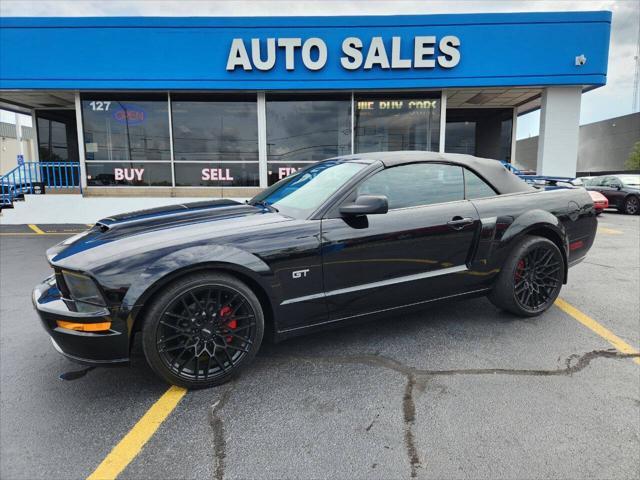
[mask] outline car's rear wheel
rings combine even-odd
[[[167,287],[160,295],[155,298],[146,313],[143,328],[143,349],[151,368],[161,377],[169,383],[189,388],[205,388],[224,383],[238,373],[255,355],[261,343],[264,330],[264,317],[260,302],[248,286],[230,275],[219,273],[198,273],[179,279]]]
[[[548,309],[556,299],[561,289],[564,278],[564,259],[558,247],[551,241],[543,237],[527,236],[513,250],[505,263],[489,296],[492,303],[498,307],[520,316],[529,317],[539,315]]]
[[[625,201],[624,206],[624,213],[631,215],[636,215],[640,213],[640,199],[634,195],[630,195]]]

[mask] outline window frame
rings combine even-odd
[[[487,181],[484,177],[475,171],[463,165],[463,176],[464,192],[464,196],[465,200],[478,200],[490,198],[493,198],[501,194],[495,189],[491,183]],[[491,189],[494,193],[493,195],[482,197],[477,197],[472,199],[468,198],[467,194],[466,175],[467,170],[472,173]]]
[[[372,170],[364,176],[345,194],[343,198],[339,199],[336,204],[329,208],[326,218],[331,218],[340,217],[339,212],[339,208],[344,205],[353,202],[357,197],[357,190],[362,184],[375,175],[394,168],[418,164],[431,164],[446,165],[465,169],[462,165],[450,162],[442,161],[415,161],[392,166],[385,167],[383,163],[379,162],[380,167]],[[389,208],[388,213],[402,210],[430,207],[437,205],[450,204],[468,201],[464,196],[462,199],[443,202],[432,203],[409,206],[405,207]],[[464,193],[464,172],[463,174],[463,195]]]

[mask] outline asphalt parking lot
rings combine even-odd
[[[129,447],[129,458],[109,458],[124,467],[118,478],[237,478],[640,478],[640,260],[640,218],[608,212],[601,217],[596,242],[586,261],[572,269],[561,295],[564,307],[555,306],[540,318],[524,320],[496,310],[485,298],[437,305],[419,314],[405,315],[264,346],[253,364],[237,379],[219,388],[186,393],[139,452]],[[56,353],[31,306],[30,289],[49,273],[43,251],[83,226],[41,226],[0,227],[0,477],[4,479],[79,479],[88,477],[124,439],[134,445],[139,431],[131,429],[169,388],[151,373],[137,345],[131,367],[95,369],[75,380],[60,380],[60,374],[81,369]],[[636,350],[622,354],[620,344]]]

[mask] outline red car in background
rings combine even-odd
[[[588,194],[589,193],[594,203],[594,206],[596,211],[596,215],[600,215],[604,209],[609,207],[609,202],[607,198],[601,193],[596,191],[588,190]]]

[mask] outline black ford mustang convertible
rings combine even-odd
[[[56,349],[74,361],[95,365],[127,362],[134,333],[141,333],[145,356],[155,372],[170,383],[193,388],[214,386],[229,379],[253,359],[265,335],[277,340],[323,328],[425,306],[437,300],[486,295],[497,307],[521,316],[538,316],[552,305],[567,278],[568,268],[583,259],[593,242],[597,224],[592,199],[582,187],[541,191],[529,186],[496,161],[462,155],[415,152],[390,152],[348,156],[319,162],[284,179],[246,203],[224,200],[177,205],[101,219],[94,227],[48,250],[47,255],[55,274],[34,289],[33,302]]]

